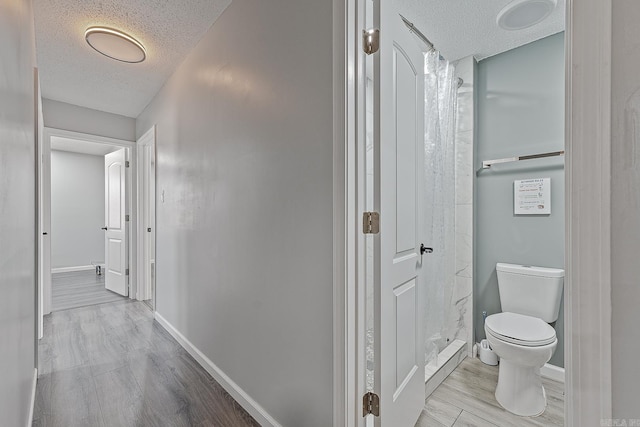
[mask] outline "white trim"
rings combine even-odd
[[[32,382],[32,387],[30,403],[30,408],[26,427],[32,427],[35,407],[36,392],[37,384],[38,372],[37,368],[35,369],[34,370],[34,374]]]
[[[360,230],[360,214],[365,210],[366,156],[366,56],[361,48],[362,31],[366,26],[366,0],[351,0],[346,2],[345,32],[347,37],[343,42],[346,48],[345,81],[344,105],[346,116],[344,132],[345,140],[343,149],[344,161],[344,182],[346,200],[342,203],[346,214],[346,251],[345,255],[347,288],[346,293],[346,332],[347,370],[346,407],[343,426],[351,427],[364,427],[372,423],[371,417],[362,417],[362,396],[367,392],[366,385],[367,360],[366,349],[366,277],[365,264],[366,252],[362,249],[366,247],[365,237]]]
[[[52,274],[58,273],[73,272],[82,271],[93,270],[96,268],[92,265],[84,265],[80,266],[64,267],[56,268],[52,268],[51,271]]]
[[[546,363],[540,370],[540,375],[545,378],[553,380],[558,382],[565,383],[565,369],[557,366]]]
[[[106,137],[84,133],[48,127],[44,127],[45,135],[49,137],[53,136],[90,142],[94,143],[125,147],[130,147],[134,146],[135,142],[131,141]]]
[[[564,295],[565,305],[565,355],[566,383],[565,424],[569,426],[589,425],[612,418],[611,303],[611,66],[612,40],[612,2],[597,0],[567,0],[566,49],[566,98],[565,195],[566,203],[565,258],[566,270]]]
[[[333,37],[334,66],[333,71],[333,165],[333,305],[333,427],[357,427],[359,420],[359,396],[357,370],[358,355],[356,349],[358,338],[355,319],[357,311],[355,281],[356,274],[355,255],[355,236],[353,219],[356,215],[354,202],[355,198],[355,183],[356,117],[354,113],[357,106],[355,86],[356,77],[352,71],[354,62],[357,58],[354,54],[355,45],[353,33],[356,29],[355,14],[355,7],[358,0],[341,1],[334,0]]]
[[[42,183],[41,179],[42,167],[42,145],[44,124],[42,110],[42,103],[41,90],[39,76],[39,71],[37,67],[34,68],[35,102],[35,138],[36,142],[35,147],[34,171],[35,175],[35,232],[36,230],[35,245],[36,296],[35,300],[36,308],[36,337],[35,341],[36,355],[36,368],[38,365],[37,351],[38,341],[42,337],[44,325],[42,299],[40,295],[42,292],[42,284],[43,280],[42,271],[42,248],[43,242],[42,217],[40,208],[42,201]]]
[[[254,400],[204,354],[196,347],[169,322],[161,315],[156,311],[154,315],[159,324],[172,335],[189,354],[220,384],[261,426],[282,427],[272,416]]]

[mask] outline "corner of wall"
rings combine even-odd
[[[472,355],[474,340],[473,315],[473,272],[474,268],[473,239],[473,207],[474,169],[475,81],[475,61],[473,57],[469,56],[458,61],[456,65],[456,75],[463,80],[462,86],[458,88],[458,96],[455,141],[455,244],[456,271],[454,296],[456,301],[463,301],[456,306],[460,312],[458,333],[455,338],[466,342],[468,355]]]

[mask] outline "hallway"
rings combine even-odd
[[[45,318],[44,336],[39,345],[39,369],[33,426],[43,426],[251,426],[258,425],[182,347],[153,319],[152,312],[142,302],[122,301],[55,312]]]

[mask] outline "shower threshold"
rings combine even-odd
[[[425,366],[425,388],[427,398],[467,356],[466,346],[466,342],[461,340],[455,340],[439,353],[437,357]]]

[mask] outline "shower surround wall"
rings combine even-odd
[[[467,345],[467,354],[471,356],[474,341],[473,334],[473,193],[474,124],[475,120],[474,111],[474,95],[476,62],[472,55],[460,60],[455,64],[456,70],[456,76],[463,80],[463,84],[458,90],[457,111],[455,141],[455,282],[449,296],[449,307],[454,307],[449,311],[446,322],[453,338],[465,341]]]

